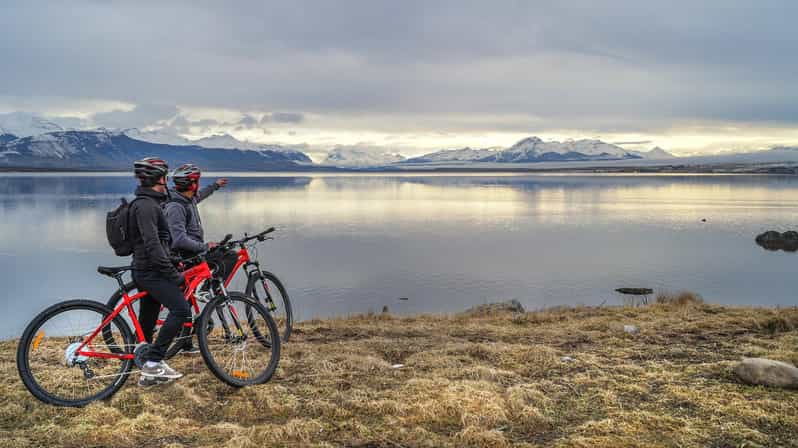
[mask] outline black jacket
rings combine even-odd
[[[134,241],[133,260],[133,266],[136,271],[147,271],[157,273],[167,279],[177,281],[179,274],[169,257],[170,235],[169,228],[161,205],[168,199],[166,194],[157,192],[149,188],[138,187],[135,192],[137,199],[132,205],[130,210],[131,216],[135,218],[131,220],[131,235]]]

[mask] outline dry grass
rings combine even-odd
[[[56,408],[37,402],[23,387],[14,368],[14,342],[0,343],[3,404],[0,408],[0,446],[97,447],[169,446],[174,447],[354,446],[367,447],[438,446],[675,447],[717,447],[798,446],[798,392],[742,385],[730,371],[740,356],[758,356],[798,363],[798,309],[728,308],[706,304],[687,295],[675,295],[643,307],[557,309],[521,314],[426,316],[406,318],[375,315],[300,323],[293,341],[285,346],[280,368],[272,383],[237,391],[212,378],[199,357],[181,357],[172,364],[189,375],[174,384],[142,391],[132,381],[112,399],[80,409]],[[640,333],[625,334],[623,324],[638,325]]]

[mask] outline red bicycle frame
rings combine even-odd
[[[232,280],[240,268],[245,264],[250,262],[251,260],[249,253],[246,247],[242,247],[237,253],[237,261],[227,279],[225,281],[223,286],[228,287]]]
[[[224,283],[224,287],[228,287],[234,277],[240,268],[251,260],[248,252],[245,247],[238,251],[237,256],[237,260],[230,274]],[[199,307],[196,299],[192,296],[190,301],[196,315],[199,313]],[[161,319],[156,319],[156,325],[163,325],[164,321]],[[187,323],[183,326],[191,326],[191,323]]]
[[[118,305],[111,314],[106,317],[97,329],[93,331],[89,337],[84,340],[75,352],[78,355],[89,357],[113,359],[134,359],[134,355],[130,353],[108,353],[95,351],[91,342],[108,324],[126,309],[134,327],[138,344],[146,342],[142,328],[132,306],[134,302],[146,296],[148,292],[140,292],[131,296],[122,287],[123,297],[123,302]],[[204,261],[187,270],[183,273],[186,280],[186,286],[184,292],[185,297],[192,305],[195,313],[199,313],[199,307],[195,295],[196,290],[203,282],[212,278],[212,273],[207,263]],[[185,326],[193,325],[189,322]]]

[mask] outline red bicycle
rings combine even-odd
[[[292,332],[293,320],[293,314],[292,305],[285,287],[278,277],[274,274],[261,268],[256,256],[250,253],[257,253],[256,247],[258,243],[273,239],[267,235],[274,232],[276,228],[272,227],[255,235],[245,235],[242,239],[235,241],[230,241],[229,235],[219,245],[217,250],[224,250],[237,249],[237,261],[224,283],[224,288],[228,288],[242,267],[247,280],[243,294],[253,298],[259,302],[268,310],[275,321],[281,333],[282,341],[287,342]],[[124,294],[129,294],[137,288],[133,282],[128,282],[120,287],[107,301],[107,306],[114,309],[123,301]],[[195,314],[199,315],[199,305],[195,299],[191,304]],[[192,334],[180,334],[176,340],[185,342]],[[173,347],[174,353],[169,352],[166,356],[171,356],[183,347],[179,343]],[[157,325],[162,325],[164,320],[158,319]]]
[[[93,401],[108,398],[122,387],[136,364],[140,366],[142,352],[148,347],[132,304],[148,294],[144,291],[131,295],[124,292],[122,302],[112,309],[99,302],[87,300],[70,300],[53,305],[42,312],[26,327],[17,349],[17,365],[19,374],[26,388],[37,398],[46,403],[64,406],[83,406]],[[215,376],[231,386],[239,387],[264,383],[272,377],[278,365],[280,353],[280,340],[277,326],[268,311],[255,300],[240,293],[228,293],[220,279],[215,278],[207,263],[203,260],[183,273],[186,279],[185,296],[197,307],[196,290],[206,282],[211,281],[210,291],[219,291],[210,297],[195,325],[187,324],[183,331],[195,330],[203,360]],[[116,279],[121,288],[125,286],[121,276],[132,267],[98,267],[98,273]],[[125,310],[134,330],[121,316]]]

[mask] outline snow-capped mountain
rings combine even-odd
[[[537,137],[528,137],[518,142],[511,147],[479,160],[485,162],[519,163],[562,161],[618,160],[643,158],[642,156],[635,154],[620,147],[598,140],[589,139],[577,140],[567,140],[563,142],[552,141],[546,142]]]
[[[175,133],[161,130],[155,130],[143,131],[137,128],[131,128],[120,131],[129,137],[136,140],[160,144],[174,145],[179,146],[192,144],[189,140]]]
[[[677,157],[672,154],[659,147],[656,147],[648,151],[627,151],[633,154],[637,155],[644,159],[653,160],[659,160],[672,159]]]
[[[157,155],[172,163],[172,165],[190,161],[208,170],[241,170],[245,171],[262,170],[300,169],[302,165],[293,160],[290,155],[280,151],[264,150],[249,150],[206,148],[194,145],[170,145],[147,142],[133,139],[123,133],[104,130],[93,131],[61,131],[14,139],[0,144],[0,167],[9,168],[82,169],[105,170],[130,169],[134,161],[149,156]]]
[[[402,163],[428,163],[451,162],[472,161],[479,160],[493,156],[497,153],[497,149],[474,149],[467,147],[465,148],[439,151],[407,159]]]
[[[65,129],[57,123],[46,119],[38,115],[25,112],[12,112],[10,113],[0,114],[0,135],[5,134],[11,134],[18,137],[24,137],[42,134],[49,132],[64,131]]]
[[[405,157],[399,154],[384,152],[367,148],[363,148],[350,146],[338,146],[329,151],[323,164],[330,165],[352,167],[360,167],[383,166],[403,161]]]
[[[154,131],[141,131],[137,129],[128,129],[123,132],[128,136],[135,139],[149,142],[174,145],[194,145],[209,148],[236,149],[243,150],[266,151],[282,152],[292,160],[303,163],[312,163],[311,159],[303,152],[293,148],[272,144],[264,144],[245,141],[241,141],[228,134],[219,134],[194,140],[187,139],[175,134],[156,130]]]
[[[189,140],[190,144],[196,145],[209,148],[222,148],[231,149],[254,150],[261,151],[263,150],[281,152],[287,155],[294,161],[306,163],[312,163],[311,159],[303,152],[296,149],[280,145],[256,143],[247,141],[241,141],[228,134],[218,134],[196,140]]]

